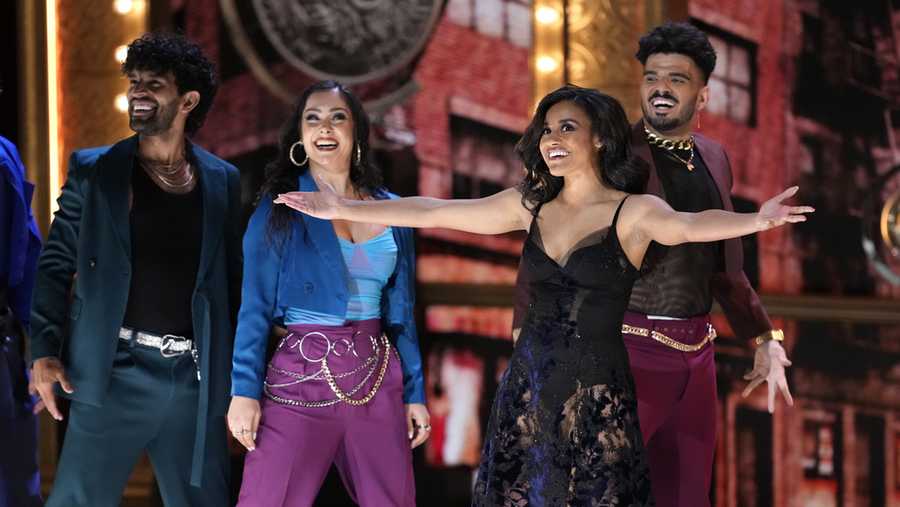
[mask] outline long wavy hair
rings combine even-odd
[[[540,151],[540,141],[542,137],[547,113],[552,106],[563,101],[570,101],[582,109],[590,119],[592,132],[600,137],[603,146],[597,154],[601,180],[608,186],[629,193],[639,193],[644,191],[649,175],[649,167],[631,154],[630,142],[631,128],[623,108],[616,99],[594,89],[584,88],[569,84],[557,89],[544,97],[539,104],[532,120],[516,147],[516,152],[525,165],[526,174],[519,186],[523,205],[536,216],[540,206],[556,197],[564,186],[564,179],[551,174]]]
[[[349,108],[354,124],[354,146],[351,156],[350,180],[355,190],[361,194],[374,195],[381,191],[383,180],[380,170],[372,163],[369,143],[370,121],[360,100],[341,83],[330,79],[312,84],[301,93],[291,114],[282,127],[277,155],[265,166],[265,179],[261,187],[258,199],[273,198],[279,194],[298,190],[298,177],[310,169],[307,161],[301,166],[294,165],[290,158],[291,150],[295,143],[301,139],[300,124],[302,113],[310,96],[315,92],[338,90]],[[273,207],[267,226],[267,237],[271,240],[285,235],[295,214],[288,206],[277,205]],[[305,151],[300,145],[294,148],[294,159],[301,160],[307,157]],[[356,160],[356,145],[360,148],[360,158]]]

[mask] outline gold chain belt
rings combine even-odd
[[[341,402],[354,406],[364,405],[371,401],[380,389],[389,363],[391,351],[391,344],[386,335],[382,334],[378,339],[370,336],[373,346],[373,355],[358,367],[351,371],[335,375],[328,365],[327,358],[328,352],[319,360],[314,361],[322,363],[321,369],[313,375],[301,375],[269,366],[279,372],[295,379],[285,384],[270,384],[268,381],[264,382],[264,393],[270,399],[280,404],[310,408],[317,408],[331,406]],[[278,388],[323,378],[337,399],[312,401],[289,399],[277,395],[270,390],[274,387]],[[335,379],[345,377],[361,371],[368,366],[369,370],[365,378],[347,393],[339,387]],[[384,356],[371,390],[361,398],[357,399],[352,398],[368,381],[376,370],[376,365],[371,363],[378,362],[379,351],[383,351]],[[286,341],[286,336],[279,346],[279,350]]]
[[[701,349],[708,343],[712,342],[717,336],[715,329],[711,324],[707,324],[707,333],[701,342],[691,345],[682,343],[669,337],[662,333],[645,328],[623,324],[621,333],[644,337],[649,337],[671,348],[684,352],[695,352]]]

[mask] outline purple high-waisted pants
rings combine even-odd
[[[330,467],[334,462],[351,497],[363,507],[415,507],[415,495],[412,458],[405,419],[401,366],[398,357],[391,346],[387,368],[377,394],[365,405],[352,406],[342,401],[326,407],[302,407],[276,402],[267,393],[262,400],[262,415],[254,451],[247,454],[238,507],[303,507],[312,505]],[[380,372],[385,351],[380,342],[380,320],[356,321],[347,326],[288,325],[289,335],[282,340],[270,363],[267,373],[267,392],[283,399],[310,401],[333,400],[338,398],[323,378],[301,382],[293,375],[310,375],[322,369],[320,358],[327,356],[327,363],[342,391],[349,392],[362,382],[362,387],[350,397],[359,400],[370,392]],[[374,372],[364,363],[373,356],[374,348],[370,337],[377,338],[381,348],[376,357]],[[345,377],[340,375],[360,370]]]
[[[713,344],[709,343],[696,352],[681,352],[648,337],[623,334],[637,391],[639,420],[649,460],[652,489],[658,507],[710,507],[709,497],[716,437],[716,377]],[[701,342],[707,333],[709,322],[708,315],[684,320],[656,320],[639,313],[627,312],[624,319],[625,324],[657,331],[683,344],[691,345]]]

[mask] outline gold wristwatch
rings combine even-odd
[[[773,341],[784,342],[784,334],[783,330],[779,329],[773,329],[761,334],[754,338],[754,343],[759,346],[765,342],[775,340]]]

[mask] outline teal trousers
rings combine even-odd
[[[224,507],[230,505],[228,480],[229,460],[224,416],[211,419],[207,435],[205,464],[201,487],[190,486],[190,479],[198,400],[198,383],[193,361],[189,353],[165,359],[156,349],[119,341],[109,390],[102,407],[72,402],[62,453],[51,493],[45,507],[118,507],[127,481],[143,450],[148,453],[165,507]]]

